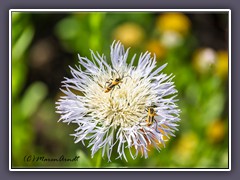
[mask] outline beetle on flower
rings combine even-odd
[[[79,56],[80,66],[75,69],[70,67],[73,78],[65,78],[61,89],[65,96],[63,96],[56,102],[57,106],[57,113],[61,114],[60,121],[67,123],[74,123],[79,126],[72,135],[75,137],[75,143],[81,142],[85,145],[87,141],[87,147],[91,147],[92,158],[98,150],[102,149],[102,158],[106,154],[110,162],[113,150],[117,152],[119,158],[127,160],[125,151],[129,149],[130,155],[134,160],[137,157],[139,152],[146,158],[148,157],[148,147],[151,143],[158,151],[161,143],[165,146],[166,137],[174,136],[174,133],[177,129],[178,123],[180,120],[179,115],[180,111],[176,103],[177,92],[173,81],[173,74],[167,75],[161,72],[168,64],[165,64],[160,67],[156,68],[156,59],[148,52],[141,54],[139,58],[136,66],[133,66],[137,55],[134,55],[129,64],[127,62],[129,49],[125,51],[123,45],[119,42],[113,42],[111,49],[110,63],[109,65],[105,57],[91,51],[92,61],[87,58]],[[154,123],[149,124],[146,120],[148,118],[147,107],[152,107],[154,111]],[[83,95],[75,94],[72,90],[81,92]],[[118,85],[118,89],[114,87]]]

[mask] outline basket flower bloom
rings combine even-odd
[[[160,144],[164,144],[167,139],[173,136],[178,124],[180,111],[175,103],[177,100],[175,99],[177,91],[175,88],[172,75],[167,75],[161,72],[166,66],[166,64],[160,67],[156,68],[156,59],[147,52],[141,55],[137,61],[134,54],[132,59],[128,58],[129,48],[126,52],[123,46],[120,42],[113,42],[111,49],[110,64],[108,64],[105,56],[101,56],[97,53],[95,54],[91,50],[92,60],[79,56],[79,61],[81,66],[71,69],[72,78],[64,78],[62,91],[65,95],[58,100],[57,105],[57,113],[61,113],[60,121],[67,123],[74,123],[78,126],[73,135],[75,138],[75,143],[81,142],[91,148],[92,158],[98,150],[102,149],[102,158],[105,154],[110,162],[112,153],[117,154],[118,158],[123,158],[127,160],[126,151],[130,151],[130,155],[134,160],[140,152],[146,159],[148,156],[148,148],[150,144],[160,151]],[[75,94],[77,90],[82,93]],[[128,65],[127,61],[131,62]]]

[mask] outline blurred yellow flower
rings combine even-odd
[[[129,22],[122,24],[115,29],[113,33],[113,39],[118,40],[119,40],[126,46],[134,46],[139,45],[142,41],[144,37],[145,33],[142,27],[135,23]]]
[[[181,33],[182,35],[186,35],[189,31],[191,24],[191,23],[188,17],[185,15],[181,13],[164,13],[166,14],[159,15],[157,19],[156,26],[157,24],[157,28],[160,32],[167,31],[175,31]]]
[[[199,143],[199,140],[197,135],[193,132],[188,132],[184,134],[183,134],[178,141],[174,150],[175,151],[174,155],[177,157],[179,162],[182,161],[182,163],[190,159],[194,153],[196,148]]]
[[[200,73],[206,73],[215,65],[217,56],[215,50],[214,50],[211,48],[200,48],[202,49],[197,49],[193,54],[193,66],[196,71]]]
[[[146,50],[150,52],[155,54],[157,58],[158,61],[159,59],[160,58],[164,58],[166,52],[165,48],[159,41],[155,40],[152,40],[148,42],[146,46]]]
[[[217,60],[215,69],[216,75],[217,75],[224,79],[227,77],[228,77],[228,52],[223,50],[222,51],[218,51],[217,54]]]
[[[226,129],[225,124],[222,120],[219,120],[215,121],[209,124],[209,125],[206,130],[207,139],[208,139],[210,143],[217,143],[223,140],[226,134]]]

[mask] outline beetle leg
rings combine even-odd
[[[114,85],[113,88],[112,88],[110,93],[110,97],[112,97],[112,93],[115,87]]]
[[[111,79],[106,82],[104,87],[106,88],[107,86],[106,85],[110,86],[109,85],[111,84],[110,80],[111,80]]]

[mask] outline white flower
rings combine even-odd
[[[172,48],[178,46],[183,42],[183,38],[181,34],[175,31],[167,31],[163,32],[161,37],[160,40],[163,45],[169,48]]]
[[[136,158],[139,151],[146,159],[148,156],[148,149],[149,145],[155,146],[157,150],[160,150],[159,144],[163,144],[169,136],[174,136],[179,116],[180,111],[175,103],[177,100],[175,99],[177,91],[172,81],[173,75],[167,75],[163,73],[159,74],[166,65],[166,64],[156,69],[156,62],[155,57],[151,57],[149,52],[140,55],[137,66],[133,66],[135,60],[135,54],[132,58],[130,64],[127,64],[129,48],[125,53],[123,45],[119,42],[113,42],[111,49],[111,64],[108,64],[105,56],[100,56],[98,53],[94,54],[91,50],[92,60],[79,56],[79,61],[81,65],[75,69],[70,67],[73,78],[64,78],[62,92],[66,94],[57,102],[57,113],[61,114],[60,121],[67,123],[76,123],[78,127],[73,135],[77,144],[80,140],[83,144],[88,143],[87,147],[91,147],[92,157],[98,150],[102,149],[102,156],[107,155],[109,162],[114,148],[118,155],[118,158],[122,158],[126,159],[125,150],[128,149],[132,158]],[[149,116],[148,109],[153,109],[152,116]],[[76,95],[72,90],[79,91]]]

